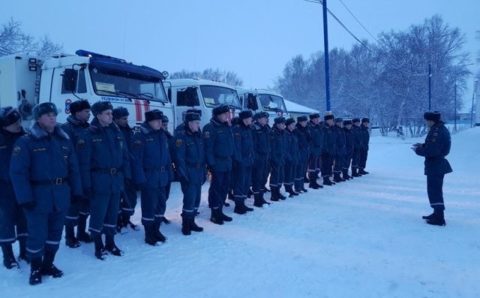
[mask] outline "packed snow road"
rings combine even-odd
[[[45,278],[44,283],[34,287],[28,285],[29,266],[23,262],[20,270],[0,269],[0,297],[146,297],[150,294],[154,297],[480,297],[480,171],[480,127],[453,136],[452,151],[449,158],[455,173],[446,176],[444,187],[447,227],[426,226],[420,216],[430,213],[423,170],[423,161],[408,148],[418,140],[374,137],[371,141],[368,169],[372,174],[335,186],[309,192],[298,197],[279,202],[242,216],[233,214],[234,221],[218,227],[208,221],[210,213],[206,205],[207,185],[205,185],[198,224],[204,227],[206,231],[186,237],[180,231],[181,194],[178,185],[174,184],[166,216],[173,221],[170,225],[161,227],[168,239],[167,243],[154,247],[143,244],[143,231],[130,231],[118,237],[118,245],[126,252],[123,257],[110,256],[103,262],[93,256],[93,244],[74,249],[67,248],[63,241],[55,264],[66,273],[62,279]],[[140,210],[136,210],[134,222],[140,223]],[[227,214],[233,213],[231,208],[226,208]]]

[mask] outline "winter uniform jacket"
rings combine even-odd
[[[444,126],[443,122],[439,122],[431,127],[427,135],[424,143],[417,147],[415,151],[417,155],[425,157],[425,175],[442,175],[450,173],[453,171],[448,161],[445,157],[449,154],[451,147],[451,138],[448,129]]]

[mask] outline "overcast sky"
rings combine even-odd
[[[57,0],[30,1],[22,0],[4,0],[0,5],[0,22],[4,23],[12,18],[22,23],[24,31],[35,36],[48,35],[53,41],[63,44],[65,52],[70,53],[81,48],[123,58],[129,61],[172,72],[180,70],[202,70],[209,67],[235,71],[243,80],[246,87],[264,88],[273,85],[288,61],[298,53],[308,57],[313,53],[323,49],[322,14],[321,5],[300,0],[180,0],[135,1],[119,0],[87,0],[79,1]],[[414,24],[422,23],[425,18],[439,13],[449,24],[460,28],[467,36],[466,50],[471,53],[473,63],[476,51],[480,48],[480,41],[475,40],[475,31],[480,29],[480,0],[475,0],[342,0],[374,36],[383,31],[403,30]],[[329,7],[359,38],[372,39],[356,22],[338,0],[328,0]],[[330,47],[350,48],[355,41],[330,17],[329,21]],[[472,97],[470,92],[464,96]]]

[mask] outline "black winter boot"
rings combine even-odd
[[[331,186],[335,184],[328,178],[330,177],[323,177],[323,184],[326,185]]]
[[[42,265],[41,272],[42,275],[51,276],[54,278],[59,278],[63,276],[63,272],[59,269],[53,264],[55,257],[56,252],[49,251],[45,251],[45,255],[44,256]]]
[[[279,187],[273,186],[271,188],[271,199],[269,200],[274,201],[279,201],[280,198],[278,188]]]
[[[422,219],[426,219],[425,220],[429,219],[433,219],[435,215],[434,211],[433,213],[429,214],[431,215],[422,216]]]
[[[121,256],[123,255],[123,251],[120,250],[116,245],[114,241],[114,235],[112,234],[106,234],[106,240],[105,249],[111,254],[115,256]]]
[[[15,267],[19,268],[19,265],[16,259],[15,259],[12,247],[12,244],[8,243],[9,244],[5,243],[6,244],[2,244],[3,262],[4,266],[8,269],[11,269]]]
[[[40,257],[36,257],[38,258],[33,258],[31,261],[31,271],[29,280],[29,284],[32,285],[36,285],[42,283],[42,276],[41,272],[42,266],[42,258]]]
[[[195,218],[193,215],[190,219],[190,227],[191,231],[198,232],[203,232],[203,227],[198,226],[195,222]]]
[[[65,226],[65,242],[68,247],[73,248],[77,248],[81,245],[77,238],[75,236],[74,230],[74,226],[66,225]]]
[[[360,175],[367,175],[370,173],[364,170],[365,169],[360,169],[359,172]]]
[[[224,222],[231,222],[233,220],[232,217],[230,217],[224,214],[222,209],[220,207],[219,211],[222,218]]]
[[[107,253],[106,253],[102,238],[102,235],[99,233],[95,233],[94,237],[93,237],[95,249],[95,257],[100,260],[104,260]]]
[[[444,211],[442,210],[435,210],[432,218],[426,220],[427,224],[441,226],[445,226],[446,224],[446,222],[444,218]]]
[[[358,168],[354,167],[352,167],[352,177],[358,177],[362,176],[358,173]]]
[[[254,195],[254,205],[255,207],[259,207],[260,208],[264,206],[262,205],[269,204],[269,203],[264,200],[263,196],[259,193]]]
[[[289,195],[289,197],[299,196],[298,195],[300,194],[296,192],[293,189],[292,185],[285,185],[285,189],[286,191]]]
[[[243,201],[240,200],[235,203],[234,213],[236,213],[242,215],[247,213],[246,207]]]
[[[348,170],[343,170],[342,173],[343,177],[345,180],[349,180],[353,178],[348,174]]]
[[[163,243],[166,242],[167,238],[161,233],[160,228],[162,220],[163,219],[157,220],[156,218],[155,222],[154,227],[155,236],[157,240],[158,241]]]
[[[344,179],[340,176],[340,173],[335,173],[334,176],[334,182],[343,182],[346,180]]]
[[[220,212],[219,213],[220,209],[213,209],[212,207],[211,212],[211,216],[210,221],[214,223],[219,225],[223,225],[224,223],[221,213]]]
[[[86,224],[88,216],[89,215],[81,214],[79,216],[77,230],[77,240],[86,243],[92,243],[93,241],[92,237],[91,236],[86,230]]]
[[[144,225],[145,235],[145,243],[154,246],[156,245],[158,241],[156,237],[155,236],[154,224],[151,223],[149,224]]]
[[[186,215],[182,215],[182,234],[186,236],[191,235],[191,222],[190,217]]]

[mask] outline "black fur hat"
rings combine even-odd
[[[113,110],[113,117],[114,119],[118,119],[127,116],[129,116],[129,114],[128,110],[124,107],[118,107],[114,109]]]
[[[225,105],[222,105],[224,104],[218,106],[212,109],[214,110],[212,111],[214,116],[217,116],[221,114],[229,112],[230,110],[229,106]]]
[[[33,110],[34,119],[37,120],[44,114],[53,113],[56,115],[58,114],[57,108],[56,108],[55,104],[54,104],[50,102],[45,102],[35,106]]]
[[[72,102],[69,107],[70,113],[73,115],[75,115],[75,113],[80,112],[87,109],[91,109],[91,107],[88,101],[86,100],[78,100],[73,102]]]
[[[15,109],[12,107],[5,107],[0,110],[0,127],[5,127],[15,123],[21,119],[21,116],[17,109]]]
[[[91,110],[94,116],[96,116],[109,109],[113,111],[113,107],[111,103],[108,101],[98,101],[91,106]]]
[[[148,122],[155,120],[162,120],[163,122],[163,114],[160,110],[156,109],[146,112],[145,113],[145,121]]]
[[[441,118],[441,116],[440,112],[436,111],[432,112],[425,112],[424,115],[424,119],[427,120],[435,122],[439,122]]]

